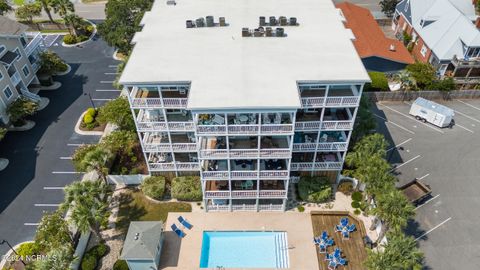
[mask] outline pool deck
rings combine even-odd
[[[283,212],[274,213],[272,212],[245,212],[197,213],[194,212],[190,213],[169,213],[165,226],[165,238],[162,250],[159,269],[171,270],[172,269],[206,269],[204,268],[199,268],[203,231],[264,231],[283,231],[287,232],[288,244],[290,248],[289,253],[290,269],[319,269],[315,246],[312,244],[313,232],[311,217],[309,213]],[[179,224],[177,218],[181,215],[193,225],[192,230],[183,230],[187,234],[183,239],[179,239],[170,228],[173,223]],[[249,268],[249,270],[254,270],[254,268]]]

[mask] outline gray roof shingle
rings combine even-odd
[[[155,259],[156,250],[162,234],[163,230],[163,223],[160,221],[135,221],[131,222],[129,227],[120,258],[126,260],[151,260]]]
[[[4,16],[0,16],[0,35],[19,35],[26,31],[29,27],[25,25],[10,19]]]

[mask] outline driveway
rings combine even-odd
[[[58,45],[58,39],[50,49],[56,52],[71,65],[72,70],[69,74],[54,78],[62,83],[62,88],[52,91],[41,91],[39,95],[50,99],[50,104],[32,118],[37,124],[32,130],[24,132],[9,132],[0,144],[0,156],[8,158],[10,163],[6,170],[0,172],[0,239],[6,239],[13,245],[23,241],[32,239],[43,211],[54,211],[63,200],[63,187],[75,180],[80,179],[81,175],[75,174],[69,157],[80,144],[98,142],[99,136],[80,136],[74,132],[74,127],[80,114],[92,105],[86,93],[90,94],[96,106],[103,104],[108,100],[117,97],[120,92],[113,89],[111,83],[115,77],[118,62],[112,59],[113,50],[101,38],[88,43],[81,48],[65,48]],[[0,254],[4,254],[7,250],[4,244],[0,249]]]
[[[441,129],[429,124],[418,121],[408,114],[411,102],[389,102],[377,103],[372,109],[378,122],[377,131],[385,135],[391,145],[388,152],[388,159],[395,166],[393,171],[398,177],[399,181],[398,185],[402,185],[416,178],[430,186],[433,193],[429,200],[417,207],[415,220],[410,223],[407,229],[407,233],[417,239],[421,249],[425,253],[427,269],[457,269],[459,265],[463,269],[477,269],[480,264],[480,236],[477,232],[480,216],[478,212],[480,205],[478,193],[480,186],[478,179],[478,166],[480,162],[480,141],[477,137],[480,133],[480,100],[454,100],[441,103],[455,110],[455,126],[451,129]]]

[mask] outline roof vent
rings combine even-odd
[[[280,15],[279,20],[281,26],[286,26],[287,24],[287,18],[285,16],[281,16]]]
[[[175,6],[176,5],[176,1],[174,0],[167,0],[166,4],[168,5],[172,5]]]
[[[201,18],[196,19],[196,27],[204,27],[205,25],[205,20],[203,17]]]
[[[284,28],[278,27],[277,29],[276,27],[275,36],[278,37],[283,37],[284,35]]]
[[[276,17],[274,16],[270,16],[269,19],[269,26],[273,26],[277,25]]]
[[[242,28],[242,37],[247,37],[251,36],[249,29],[250,28]]]
[[[259,26],[265,26],[266,24],[266,18],[264,16],[260,16],[262,17],[259,17]]]
[[[186,23],[186,27],[188,28],[192,28],[196,26],[194,25],[192,20],[187,20]]]
[[[222,26],[226,26],[226,24],[225,17],[219,17],[219,24],[222,28]]]
[[[213,27],[214,25],[214,17],[212,16],[206,16],[206,26],[209,27]]]
[[[396,51],[396,48],[394,44],[392,44],[389,46],[389,50],[393,52]]]
[[[297,18],[295,17],[290,17],[289,21],[289,25],[292,26],[296,26],[297,24]]]

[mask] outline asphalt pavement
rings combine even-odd
[[[60,46],[61,36],[50,49],[56,52],[72,67],[72,71],[64,76],[58,76],[53,79],[61,82],[62,86],[59,90],[45,91],[40,91],[39,96],[50,98],[50,104],[44,109],[31,118],[37,123],[33,129],[23,132],[9,132],[0,144],[0,156],[10,159],[10,163],[6,170],[0,172],[0,240],[5,239],[13,245],[33,238],[37,224],[41,217],[43,212],[55,210],[63,200],[63,187],[75,180],[80,179],[82,175],[75,173],[70,158],[78,145],[98,142],[99,136],[82,136],[74,133],[74,127],[81,113],[94,104],[100,106],[109,100],[118,96],[120,92],[115,90],[111,83],[115,78],[118,62],[112,58],[114,49],[109,47],[104,41],[98,38],[78,48],[67,48]],[[0,254],[6,254],[7,248],[4,244],[0,249]]]

